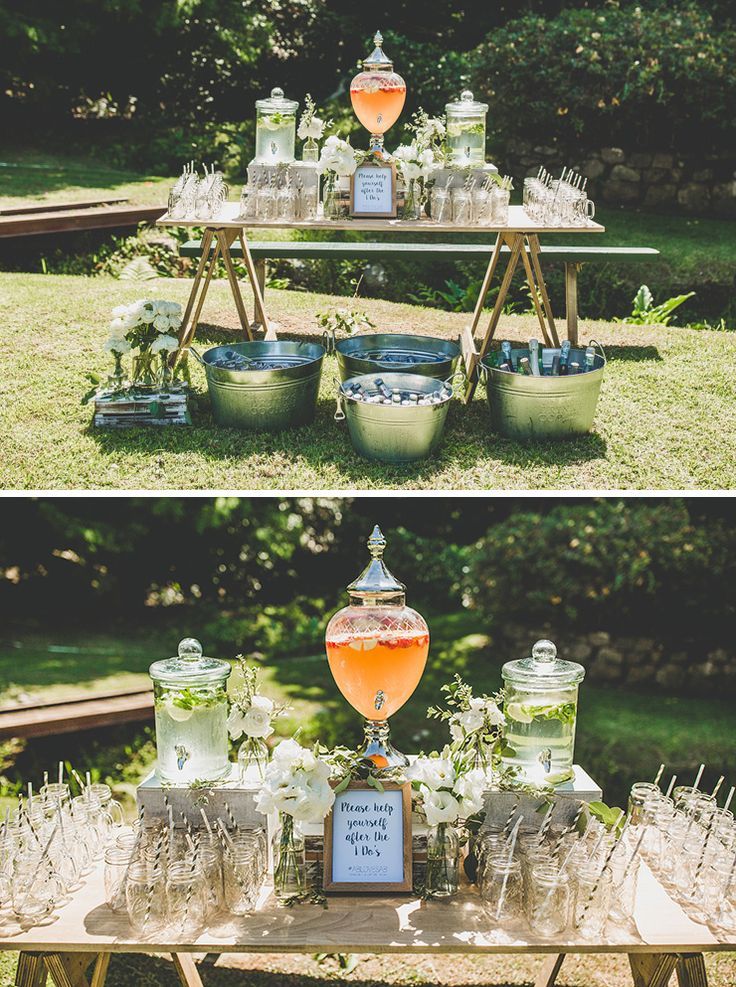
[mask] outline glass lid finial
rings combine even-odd
[[[387,568],[383,560],[383,555],[386,545],[386,541],[379,526],[375,525],[373,530],[367,541],[367,546],[371,555],[371,560],[360,576],[347,587],[349,594],[359,600],[382,597],[383,598],[401,596],[403,601],[405,586],[395,578]]]

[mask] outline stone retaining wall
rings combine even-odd
[[[550,626],[513,634],[507,648],[509,657],[520,658],[530,653],[532,643],[541,638],[549,638],[557,643],[559,657],[579,662],[586,668],[586,680],[597,683],[606,683],[680,694],[687,692],[709,695],[733,693],[736,683],[736,655],[721,648],[700,648],[696,646],[668,647],[648,638],[613,637],[607,632],[600,631],[577,636],[557,632]]]
[[[712,158],[677,155],[669,152],[629,150],[613,147],[570,153],[551,145],[535,145],[521,141],[510,141],[501,157],[500,169],[517,177],[537,174],[539,166],[543,165],[554,174],[558,174],[563,166],[574,167],[588,178],[588,186],[594,200],[611,205],[635,205],[654,210],[731,218],[736,217],[736,158],[733,154]]]

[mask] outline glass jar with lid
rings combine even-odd
[[[505,692],[504,712],[506,718],[505,737],[508,747],[514,751],[503,756],[503,767],[514,768],[519,779],[529,783],[557,785],[573,778],[573,758],[579,684],[585,675],[583,665],[558,658],[556,646],[550,641],[542,640],[535,643],[530,657],[506,663],[502,669]]]
[[[464,167],[484,165],[485,161],[486,119],[488,104],[474,100],[472,91],[464,89],[459,99],[445,104],[448,153],[448,163],[452,166]]]
[[[169,784],[190,785],[194,780],[212,782],[222,779],[229,773],[227,720],[228,710],[226,684],[231,671],[230,662],[203,656],[201,644],[192,637],[179,642],[178,656],[152,663],[149,673],[154,683],[154,696],[158,778]]]
[[[361,575],[347,587],[350,603],[331,617],[326,632],[326,649],[329,665],[339,689],[348,702],[366,718],[365,730],[366,740],[360,753],[374,761],[378,768],[389,768],[408,764],[408,759],[394,748],[389,739],[388,718],[404,705],[416,689],[425,668],[429,647],[429,632],[426,622],[419,613],[406,605],[405,588],[386,568],[383,559],[386,540],[376,525],[367,543],[372,559]]]
[[[282,89],[276,86],[271,91],[270,97],[256,101],[256,143],[255,164],[290,164],[295,160],[296,116],[299,102],[286,98]]]

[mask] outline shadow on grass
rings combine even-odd
[[[658,362],[662,362],[662,358],[657,347],[649,345],[607,345],[605,348],[605,353],[608,360],[636,362],[645,362],[649,361]]]

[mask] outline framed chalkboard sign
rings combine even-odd
[[[383,793],[363,782],[354,781],[343,791],[337,794],[332,810],[325,820],[324,841],[324,890],[328,892],[373,893],[380,892],[411,892],[412,882],[411,784],[385,783]]]
[[[359,165],[351,177],[350,194],[350,213],[352,217],[373,218],[396,218],[397,212],[396,170],[394,163],[377,160],[371,160]]]

